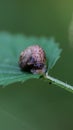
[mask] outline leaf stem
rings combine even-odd
[[[71,92],[73,92],[73,86],[70,85],[64,82],[52,77],[47,74],[49,73],[46,73],[45,78],[49,80],[50,82],[51,80],[51,83],[65,89]]]

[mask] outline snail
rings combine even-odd
[[[47,69],[46,59],[46,55],[43,49],[38,45],[33,45],[28,47],[23,51],[21,52],[19,60],[19,65],[22,71],[31,72],[29,73],[36,74],[42,74],[46,73]]]

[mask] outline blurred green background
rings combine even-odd
[[[73,130],[73,94],[66,91],[58,87],[50,85],[47,82],[43,81],[43,82],[35,80],[29,80],[29,81],[23,84],[20,83],[11,85],[5,88],[0,88],[0,129],[3,130],[34,130],[67,130],[71,129]],[[7,31],[12,33],[15,34],[19,33],[24,34],[28,36],[37,36],[54,37],[56,41],[61,43],[60,44],[61,48],[63,48],[62,56],[53,69],[50,73],[52,76],[69,83],[69,84],[73,84],[73,57],[72,59],[73,52],[73,48],[70,47],[69,38],[68,40],[69,34],[69,28],[72,17],[73,9],[73,0],[65,1],[67,0],[60,0],[62,1],[56,0],[20,0],[0,0],[0,31]]]

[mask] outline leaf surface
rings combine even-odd
[[[0,33],[0,85],[8,85],[8,84],[20,81],[26,81],[27,79],[34,78],[38,78],[41,76],[39,75],[35,75],[23,72],[20,69],[18,63],[20,53],[29,46],[33,45],[37,45],[36,44],[41,46],[44,50],[46,54],[48,65],[48,71],[53,68],[53,67],[58,59],[59,59],[61,51],[63,51],[59,48],[59,44],[57,42],[56,44],[53,38],[48,39],[50,38],[40,37],[42,38],[31,37],[27,37],[23,35],[11,35],[10,33],[4,32],[2,33]]]

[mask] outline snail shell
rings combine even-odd
[[[31,45],[33,46],[30,46],[23,51],[21,52],[19,60],[19,65],[23,71],[30,72],[34,74],[41,74],[45,73],[47,69],[46,60],[46,56],[44,51],[40,46],[36,45]]]

